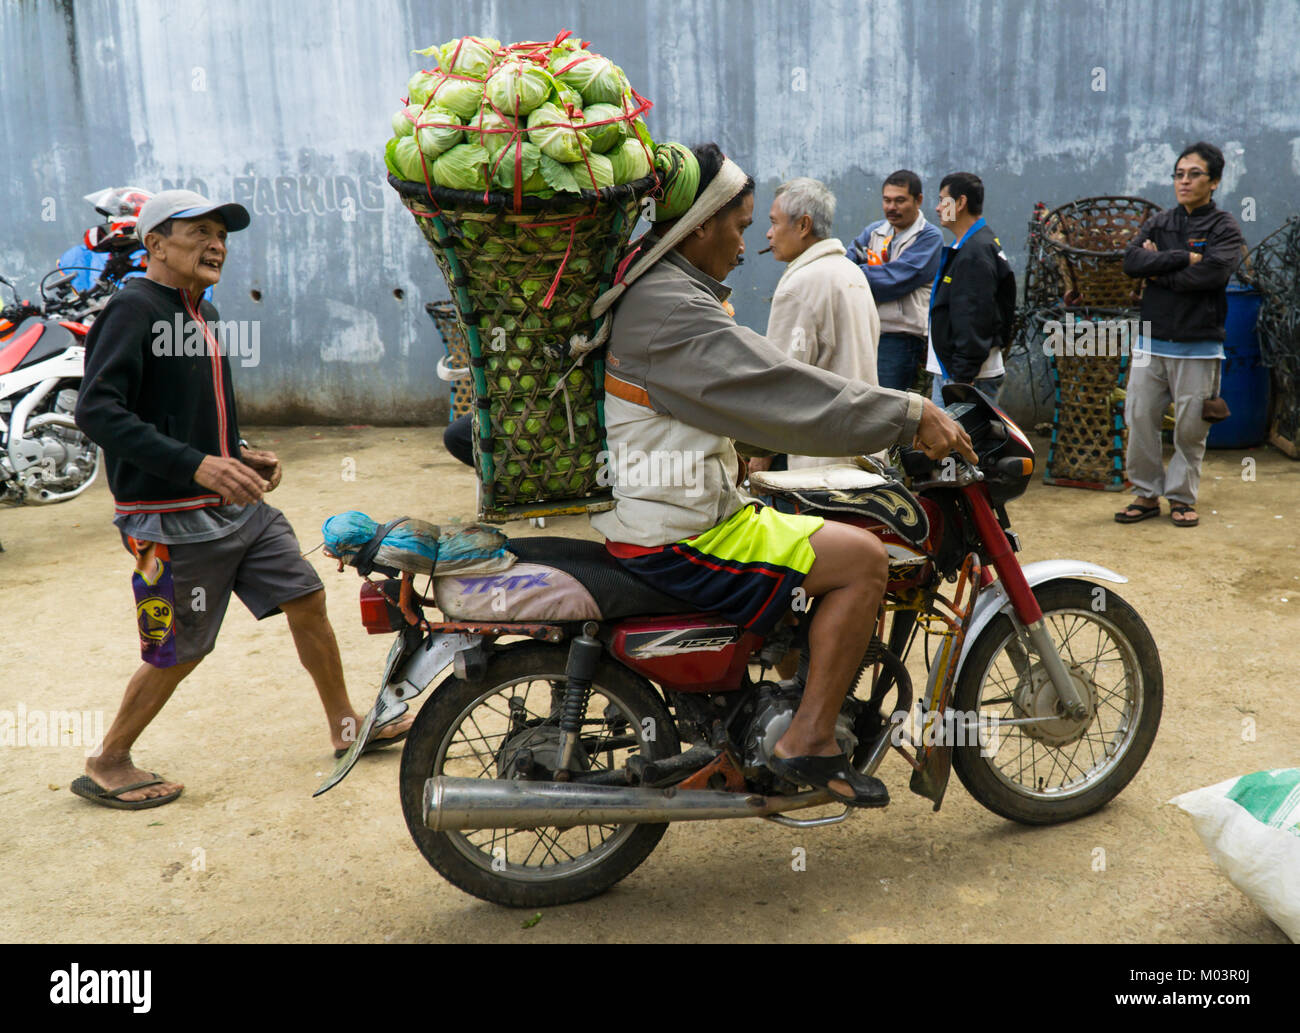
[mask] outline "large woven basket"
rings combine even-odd
[[[1125,346],[1111,353],[1086,356],[1053,355],[1050,364],[1055,394],[1051,439],[1044,474],[1045,484],[1113,491],[1122,490],[1125,484],[1125,452],[1127,436],[1123,415],[1122,393],[1127,379],[1131,341],[1125,341]],[[1132,316],[1131,309],[1107,313],[1087,313],[1075,319],[1090,318],[1101,324]]]
[[[1042,221],[1042,245],[1047,256],[1054,258],[1071,305],[1096,309],[1125,309],[1137,306],[1140,300],[1142,281],[1125,275],[1122,268],[1125,249],[1146,220],[1159,211],[1158,205],[1139,197],[1105,196],[1080,199],[1050,211]]]
[[[569,342],[574,336],[592,337],[600,326],[590,315],[591,304],[612,282],[617,261],[636,223],[640,199],[656,185],[653,175],[629,184],[546,199],[524,196],[518,211],[511,196],[457,191],[390,177],[389,181],[414,216],[445,277],[468,344],[476,410],[475,457],[480,483],[479,519],[496,521],[604,508],[612,503],[598,457],[604,448],[603,359],[598,352],[579,365],[570,357]]]
[[[449,371],[470,371],[469,348],[454,304],[449,301],[427,303],[425,307],[436,325],[447,352],[447,367]],[[468,375],[450,381],[449,422],[468,414],[474,410],[473,381]]]

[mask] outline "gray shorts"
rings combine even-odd
[[[298,540],[284,515],[277,508],[263,503],[256,506],[254,514],[234,532],[216,540],[154,548],[161,563],[150,576],[148,608],[161,617],[152,619],[141,615],[141,604],[137,605],[143,659],[160,668],[197,660],[213,650],[232,591],[258,620],[280,613],[282,604],[323,589],[323,584],[311,564],[302,556]],[[139,570],[132,579],[139,583]],[[137,584],[137,601],[142,596]]]

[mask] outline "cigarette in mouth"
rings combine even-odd
[[[772,249],[769,245],[769,247],[762,250],[757,253],[760,255],[769,253]]]

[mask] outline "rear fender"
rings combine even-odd
[[[1063,559],[1042,561],[1026,564],[1021,568],[1030,587],[1061,579],[1083,577],[1123,584],[1129,581],[1126,577],[1105,567],[1083,561]],[[967,631],[953,684],[960,677],[966,661],[981,633],[999,613],[1005,612],[1013,616],[1013,606],[1002,583],[996,580],[992,585],[982,590],[977,598],[970,625]]]
[[[461,633],[428,635],[412,648],[404,632],[398,636],[390,651],[380,691],[373,707],[364,720],[352,744],[331,773],[312,796],[318,796],[335,786],[346,776],[362,753],[366,745],[380,729],[401,717],[409,708],[409,701],[423,693],[441,671],[453,663],[458,653],[471,649],[480,642],[481,636]]]

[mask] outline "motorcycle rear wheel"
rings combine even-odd
[[[1089,717],[1075,722],[1065,717],[1039,725],[1000,726],[984,744],[968,740],[954,748],[953,767],[967,790],[985,807],[1003,817],[1029,825],[1055,824],[1092,814],[1114,798],[1138,772],[1154,741],[1162,712],[1163,680],[1157,648],[1148,628],[1133,608],[1108,588],[1071,578],[1040,585],[1034,591],[1061,657],[1089,697]],[[985,718],[1019,718],[1050,713],[1056,695],[1036,657],[1025,652],[1007,615],[1000,614],[982,631],[967,658],[954,693],[953,709]]]
[[[521,830],[495,829],[436,832],[423,824],[424,782],[436,775],[493,778],[519,776],[511,769],[521,748],[528,748],[542,764],[547,761],[559,734],[553,690],[563,686],[568,650],[559,646],[527,644],[500,649],[491,659],[482,678],[468,682],[452,676],[442,683],[415,719],[403,751],[400,777],[401,805],[411,835],[424,857],[448,882],[481,899],[511,907],[538,908],[573,903],[600,894],[631,873],[649,856],[667,829],[667,824],[599,825]],[[588,771],[620,766],[628,754],[636,752],[660,760],[681,751],[673,721],[658,696],[629,671],[604,658],[597,667],[583,728],[578,767]]]

